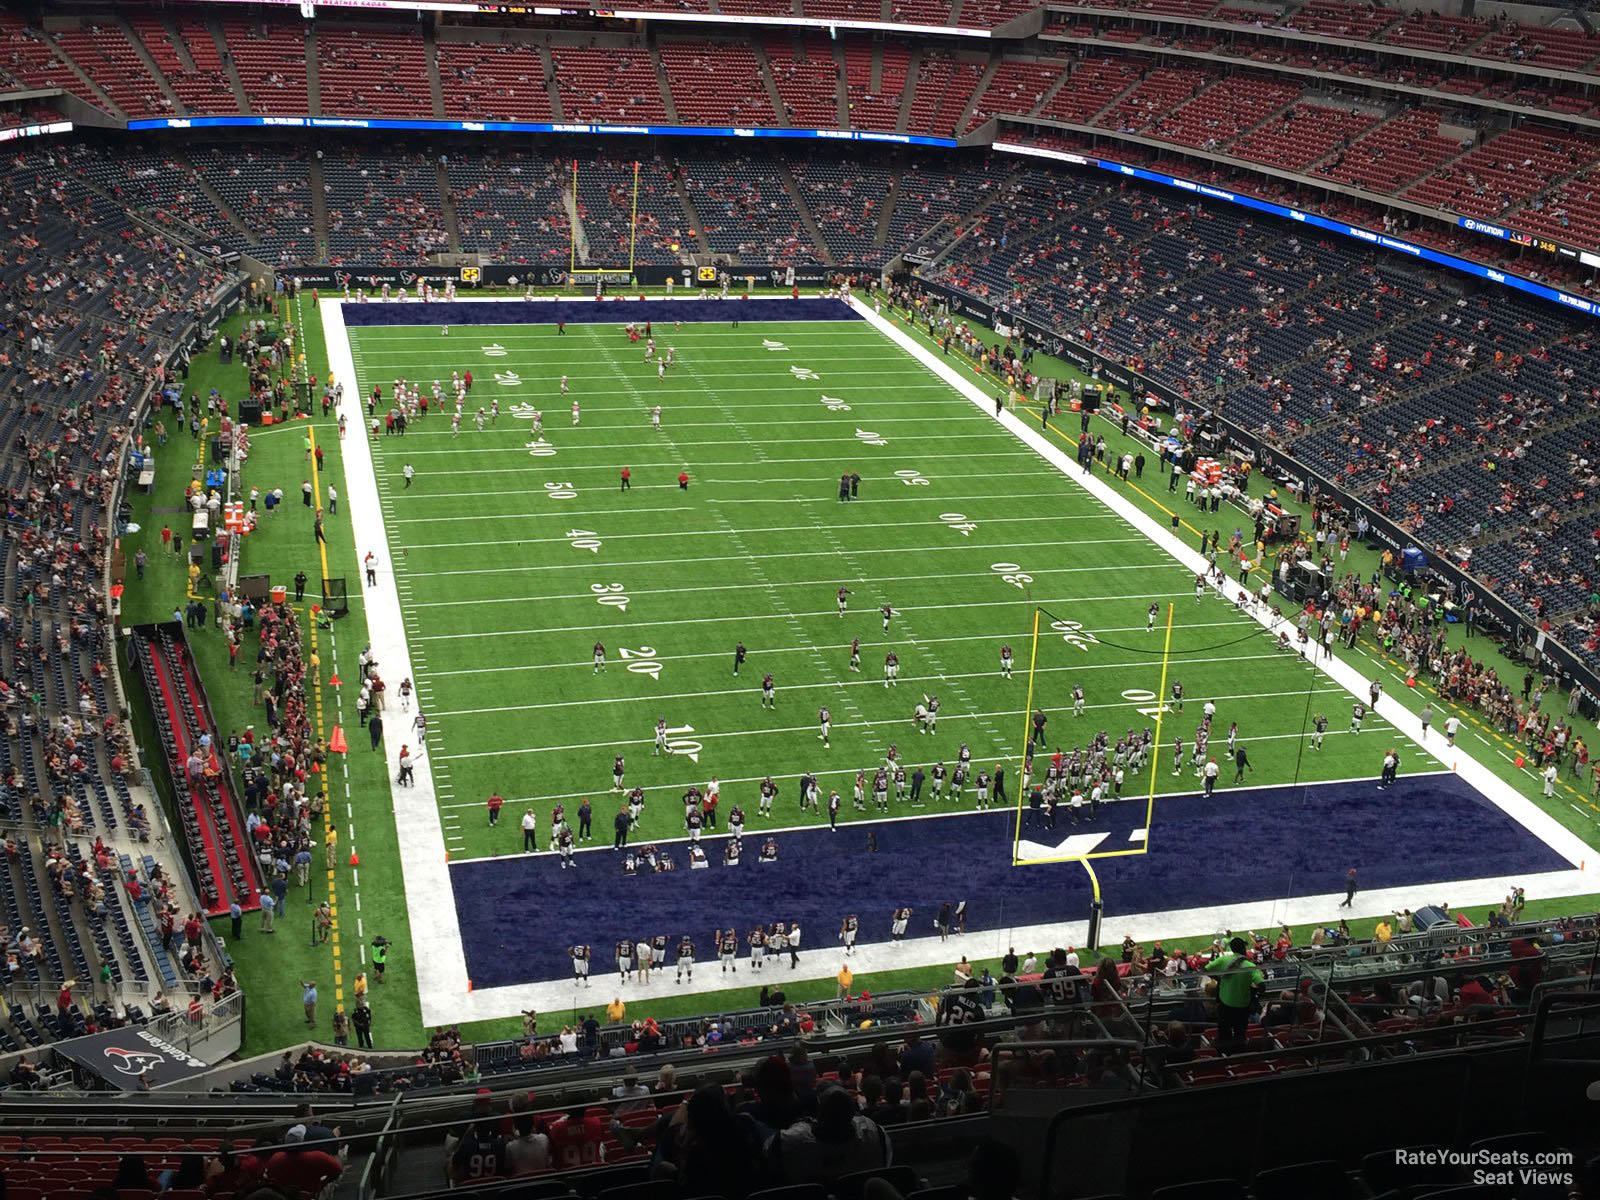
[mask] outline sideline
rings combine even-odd
[[[462,1002],[470,988],[459,931],[430,754],[417,755],[414,786],[402,789],[395,784],[398,745],[390,746],[404,730],[391,709],[396,725],[382,748],[390,788],[410,931],[422,1026],[429,1027],[463,1021]],[[402,678],[418,678],[407,643],[396,580],[389,558],[390,550],[360,392],[340,300],[323,297],[319,302],[331,378],[346,382],[344,403],[353,407],[341,449],[369,642],[384,675],[397,685]],[[359,565],[369,550],[378,554],[377,585],[368,588]],[[360,742],[352,744],[348,754],[372,753]]]

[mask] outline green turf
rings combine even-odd
[[[551,805],[592,798],[602,839],[617,801],[609,786],[615,753],[648,796],[640,838],[682,834],[682,790],[718,776],[724,805],[742,804],[751,831],[819,819],[799,811],[795,778],[809,770],[849,800],[855,771],[878,764],[894,742],[905,764],[953,763],[963,742],[979,763],[1003,762],[1017,779],[1035,606],[1045,608],[1034,701],[1055,716],[1051,739],[1069,747],[1100,729],[1144,728],[1160,678],[1164,630],[1146,632],[1148,603],[1175,606],[1172,650],[1190,705],[1163,733],[1191,739],[1206,697],[1218,701],[1219,736],[1236,719],[1257,767],[1250,783],[1368,776],[1389,730],[1370,717],[1363,740],[1347,734],[1349,699],[1214,594],[1195,600],[1192,575],[867,326],[849,322],[687,326],[665,338],[679,354],[665,381],[615,325],[553,327],[363,328],[351,332],[362,393],[401,376],[428,381],[470,367],[477,382],[459,437],[438,414],[377,442],[375,454],[410,642],[430,719],[429,750],[454,857],[520,852],[516,819],[488,828],[482,801],[493,790],[536,812],[543,832]],[[1300,754],[1307,712],[1327,709],[1334,723],[1321,754]],[[530,427],[510,407],[541,405],[550,457],[529,454]],[[911,708],[926,693],[943,701],[937,735],[918,735]],[[756,819],[757,780],[770,773],[784,790],[770,822]],[[1158,793],[1194,789],[1190,768],[1173,776],[1165,747],[1154,781]],[[499,422],[479,433],[469,415],[493,395],[503,406]],[[557,387],[566,374],[584,408],[576,428]],[[657,717],[673,730],[672,755],[652,754]],[[863,476],[857,499],[836,499],[842,470]],[[1006,681],[997,668],[1001,644],[1013,646],[1020,668]],[[898,686],[885,687],[882,660],[891,649],[901,660]],[[831,745],[821,744],[816,717],[825,703],[833,713]],[[1068,715],[1073,684],[1087,691],[1086,717]],[[762,707],[760,679],[775,675],[776,707]],[[862,670],[848,670],[851,639],[861,639]],[[739,640],[750,654],[736,679],[731,664]],[[591,663],[595,640],[609,651],[604,673]],[[851,589],[844,617],[835,604],[838,587]],[[412,488],[400,484],[405,462],[418,471]],[[647,420],[655,403],[664,409],[659,432]],[[632,468],[632,490],[620,490],[621,466]],[[1099,639],[1080,647],[1075,624]],[[887,635],[877,610],[895,608]]]

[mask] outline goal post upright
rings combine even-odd
[[[1018,772],[1013,839],[1013,866],[1019,865],[1021,861],[1018,851],[1021,839],[1022,816],[1027,804],[1024,781],[1029,754],[1027,749],[1030,743],[1031,722],[1039,638],[1040,607],[1035,606],[1032,621],[1030,654],[1027,695],[1023,717],[1024,724],[1023,753],[1022,765]]]
[[[1148,851],[1153,818],[1163,717],[1166,708],[1165,699],[1170,658],[1175,606],[1169,600],[1162,656],[1160,677],[1155,703],[1155,717],[1145,824],[1144,851]]]
[[[636,159],[633,164],[633,183],[630,212],[630,227],[628,269],[631,278],[635,268],[635,250],[637,230],[638,196],[640,173],[640,162]]]

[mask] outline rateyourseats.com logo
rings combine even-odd
[[[1396,1149],[1395,1156],[1397,1166],[1448,1168],[1470,1173],[1472,1184],[1477,1187],[1508,1188],[1550,1188],[1571,1186],[1575,1179],[1574,1156],[1570,1151],[1559,1149],[1540,1150],[1515,1148],[1457,1151],[1440,1148]],[[1600,1085],[1591,1085],[1589,1095],[1600,1095]]]

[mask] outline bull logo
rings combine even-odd
[[[138,1076],[148,1070],[152,1070],[165,1061],[161,1054],[148,1050],[112,1046],[105,1049],[104,1055],[114,1069],[123,1075]]]

